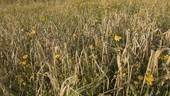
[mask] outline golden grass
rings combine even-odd
[[[11,95],[16,96],[129,96],[142,96],[148,94],[152,96],[169,96],[170,94],[170,42],[170,3],[166,0],[102,0],[73,0],[57,1],[52,0],[49,2],[44,0],[35,2],[24,0],[21,2],[2,1],[0,7],[0,56],[1,60],[0,71],[0,95],[9,96]]]

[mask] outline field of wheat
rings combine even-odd
[[[0,96],[170,96],[170,17],[170,0],[48,0],[0,0]]]

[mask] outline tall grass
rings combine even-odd
[[[9,96],[79,96],[145,96],[170,96],[170,47],[169,43],[170,39],[170,19],[170,5],[169,0],[106,0],[66,0],[68,1],[57,3],[44,3],[40,2],[28,3],[1,3],[0,8],[0,55],[1,59],[0,72],[0,95]]]

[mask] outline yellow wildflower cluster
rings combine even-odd
[[[115,35],[114,38],[115,41],[119,41],[123,38],[121,36],[117,35]]]
[[[153,74],[149,73],[146,73],[145,78],[147,84],[151,86],[152,84],[153,86],[153,83],[154,79]]]
[[[24,66],[24,64],[25,66],[27,62],[26,61],[23,61],[19,63]]]
[[[22,57],[23,61],[21,62],[19,63],[24,66],[25,65],[27,64],[28,54],[24,54]]]
[[[170,56],[170,55],[167,54],[165,55],[160,56],[160,59],[163,60],[167,60]]]
[[[33,36],[37,33],[36,32],[34,28],[31,30],[32,31],[28,33],[29,36]]]
[[[60,54],[58,53],[56,53],[54,57],[56,59],[60,59]]]
[[[27,59],[28,57],[28,55],[26,54],[22,56],[22,59]]]
[[[94,48],[94,47],[91,43],[89,46],[90,51],[91,50],[95,49]]]

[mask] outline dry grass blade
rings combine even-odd
[[[147,91],[153,95],[156,96],[168,93],[170,84],[169,79],[170,69],[169,71],[170,63],[170,29],[164,33],[159,30],[167,30],[170,26],[170,2],[167,0],[89,0],[0,0],[0,67],[3,71],[0,70],[0,93],[9,95],[11,92],[17,96],[88,96],[106,95],[117,96],[125,96],[130,95],[134,96],[143,95]]]
[[[164,45],[166,45],[170,47],[170,42],[169,44],[170,40],[170,28],[169,30],[163,33],[163,39]]]
[[[0,95],[5,96],[14,96],[13,92],[12,94],[10,87],[9,89],[8,86],[3,83],[7,80],[6,79],[4,75],[7,75],[3,73],[5,72],[1,69],[0,70]],[[1,92],[2,92],[2,93],[1,94]]]
[[[147,67],[145,75],[148,73],[152,74],[156,80],[157,77],[158,78],[159,78],[158,75],[159,74],[158,69],[158,61],[160,56],[162,52],[167,51],[169,51],[169,48],[164,48],[154,51],[152,49],[149,61]],[[145,80],[144,78],[143,84],[141,89],[141,93],[142,92],[144,84],[145,84]],[[168,59],[167,62],[168,64]]]

